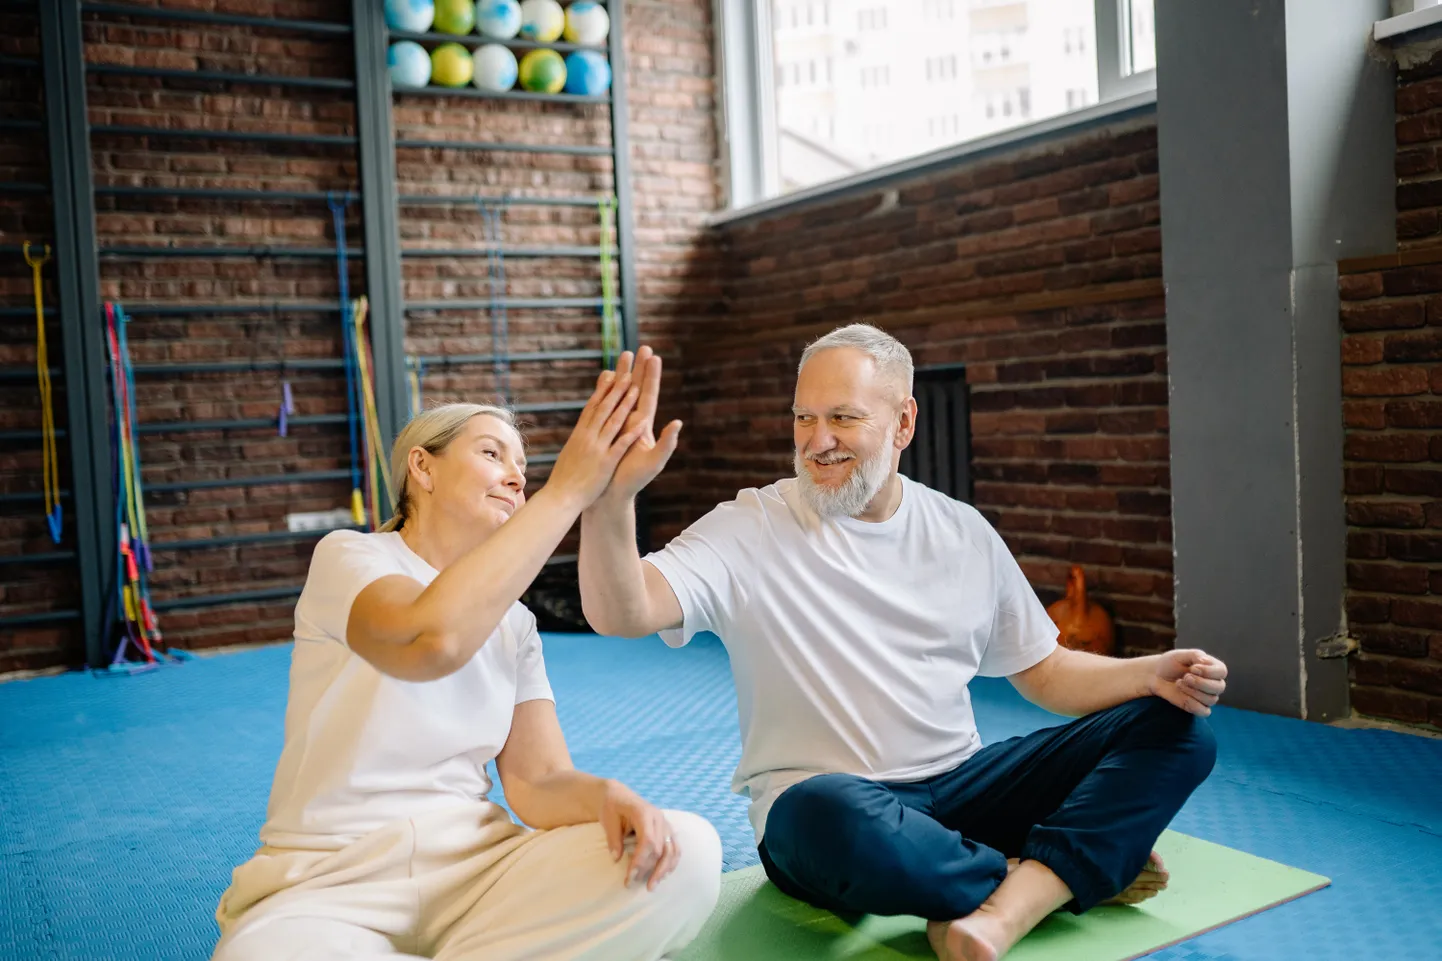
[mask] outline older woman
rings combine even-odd
[[[222,934],[215,961],[364,958],[656,960],[692,940],[714,905],[719,891],[720,845],[713,827],[694,814],[658,810],[622,784],[576,771],[571,764],[546,676],[535,617],[517,600],[577,518],[605,489],[621,457],[648,428],[635,406],[643,386],[653,409],[661,362],[644,351],[632,373],[630,356],[602,376],[544,487],[526,502],[524,446],[509,412],[491,406],[452,404],[426,411],[409,423],[396,441],[391,463],[400,488],[396,517],[377,533],[333,532],[318,543],[297,608],[284,747],[276,772],[259,852],[236,870],[216,914]],[[529,830],[488,799],[488,763],[494,760],[510,807]]]

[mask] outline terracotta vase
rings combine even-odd
[[[1110,615],[1100,605],[1088,601],[1084,574],[1080,566],[1073,566],[1069,573],[1065,596],[1049,606],[1048,612],[1060,631],[1059,642],[1065,647],[1111,657],[1115,651],[1114,627]]]

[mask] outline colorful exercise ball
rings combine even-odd
[[[473,74],[473,63],[471,55],[465,47],[458,43],[451,42],[442,44],[431,52],[432,79],[435,84],[448,87],[462,87],[471,82]]]
[[[561,36],[565,26],[565,15],[560,5],[554,0],[524,0],[521,4],[522,22],[519,35],[528,40],[538,42],[554,42]]]
[[[595,51],[586,50],[573,52],[565,58],[566,79],[565,84],[565,92],[588,96],[598,96],[608,92],[612,78],[611,68],[605,57]]]
[[[587,45],[599,45],[607,39],[610,27],[610,19],[605,7],[593,0],[577,0],[566,9],[564,35],[568,42]]]
[[[392,85],[398,88],[424,88],[430,81],[432,70],[431,58],[420,44],[410,41],[400,41],[390,45],[387,55],[388,70]]]
[[[537,49],[529,52],[519,61],[519,79],[522,86],[529,91],[545,93],[556,93],[562,90],[566,83],[566,66],[559,53],[549,49]]]
[[[473,57],[474,67],[473,85],[481,89],[502,92],[511,90],[516,84],[518,76],[518,65],[514,54],[506,47],[500,44],[486,44],[477,49]]]
[[[435,12],[434,25],[436,31],[456,35],[464,35],[472,32],[476,22],[476,13],[474,0],[435,0]]]
[[[520,30],[522,23],[521,9],[517,0],[480,0],[476,9],[476,26],[479,33],[488,37],[504,40],[514,38]]]
[[[385,0],[384,7],[385,20],[390,29],[399,31],[416,32],[424,32],[430,29],[435,17],[435,9],[434,0]]]

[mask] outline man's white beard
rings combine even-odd
[[[845,516],[854,517],[862,513],[881,490],[890,477],[890,456],[895,438],[895,427],[887,432],[885,441],[870,459],[856,464],[842,484],[834,489],[817,484],[807,467],[803,456],[799,451],[794,454],[794,467],[800,493],[811,508],[822,516]]]

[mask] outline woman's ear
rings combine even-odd
[[[428,493],[432,492],[434,482],[431,472],[430,455],[424,448],[414,447],[408,454],[408,467],[411,478],[424,490]]]

